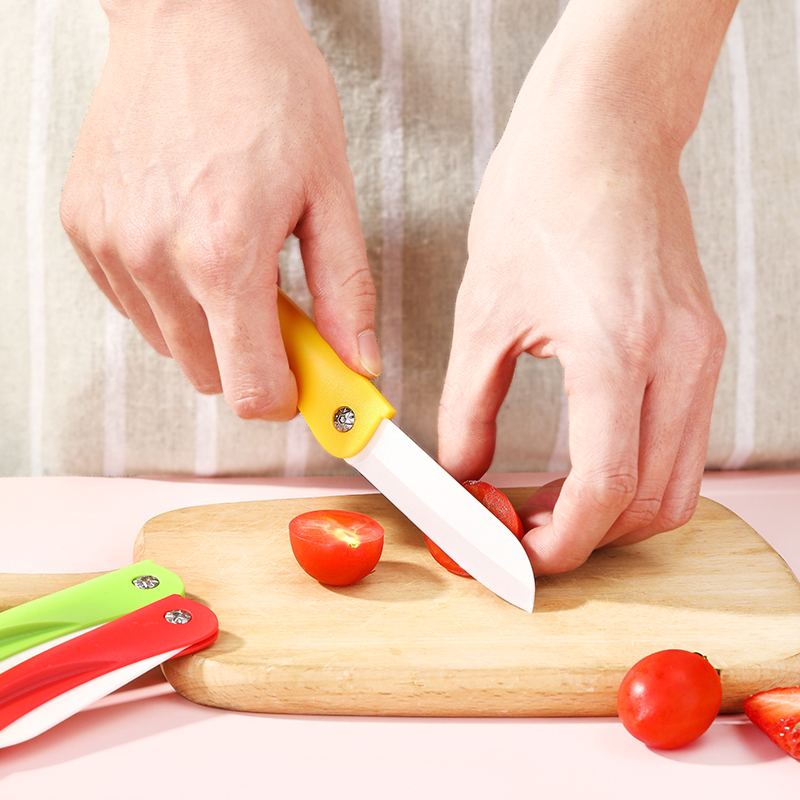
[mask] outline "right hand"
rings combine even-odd
[[[203,394],[221,392],[239,417],[284,420],[296,414],[296,385],[288,366],[277,317],[278,255],[289,233],[298,236],[319,331],[348,366],[369,377],[381,371],[374,331],[375,294],[357,213],[340,107],[330,71],[289,0],[271,0],[245,5],[221,1],[152,10],[149,3],[105,4],[111,28],[108,58],[77,143],[61,202],[61,219],[77,253],[97,284],[119,311],[131,319],[154,350],[173,357],[189,381]]]

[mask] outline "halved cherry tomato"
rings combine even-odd
[[[688,744],[700,737],[710,726],[719,712],[722,698],[721,680],[718,673],[704,656],[689,651],[673,649],[654,653],[637,662],[625,676],[620,686],[617,705],[619,717],[626,729],[635,737],[650,747],[664,749],[675,749]]]
[[[462,485],[512,531],[517,538],[521,539],[524,534],[524,529],[518,514],[505,494],[491,484],[481,481],[466,481]],[[438,563],[454,574],[465,577],[472,577],[430,539],[424,535],[425,542],[431,554]]]
[[[384,531],[380,524],[370,517],[360,513],[343,510],[317,510],[304,513],[292,519],[289,524],[290,541],[292,550],[298,562],[305,572],[323,584],[342,586],[353,584],[368,575],[376,566],[381,556],[384,539]]]

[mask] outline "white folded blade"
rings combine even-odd
[[[72,688],[37,707],[0,730],[0,749],[29,740],[51,728],[100,699],[108,695],[186,649],[183,647],[129,664]]]
[[[510,530],[416,444],[389,420],[383,420],[370,441],[362,451],[346,461],[354,467],[423,532],[474,578],[504,600],[529,612],[533,610],[535,584],[531,564],[521,544]]]
[[[8,657],[0,661],[0,674],[25,661],[37,655],[72,639],[82,635],[98,627],[100,625],[87,628],[81,629],[57,638],[49,640],[39,645],[32,647]]]

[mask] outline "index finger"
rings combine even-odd
[[[572,468],[564,483],[549,522],[528,532],[523,539],[523,544],[532,562],[535,574],[550,574],[569,571],[583,564],[615,521],[635,497],[638,481],[638,465],[640,418],[646,382],[644,378],[623,371],[612,372],[613,380],[596,370],[596,379],[575,382],[569,392],[568,403],[570,429],[569,440]]]

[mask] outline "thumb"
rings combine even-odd
[[[438,458],[441,465],[457,480],[478,479],[489,469],[494,454],[497,430],[496,417],[508,391],[513,377],[515,360],[502,353],[497,353],[487,347],[486,338],[460,334],[460,328],[456,326],[450,358],[440,404],[438,423]]]
[[[311,212],[296,233],[299,240],[309,289],[313,298],[315,322],[320,333],[344,362],[352,369],[367,377],[377,377],[381,371],[381,360],[375,332],[375,316],[376,294],[368,263],[365,245],[353,198],[345,202],[332,203]]]

